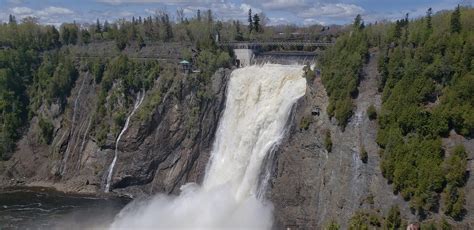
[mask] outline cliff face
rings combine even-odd
[[[144,193],[148,194],[157,192],[176,193],[182,183],[189,182],[199,182],[203,175],[219,118],[224,106],[227,80],[230,75],[230,70],[221,69],[214,74],[206,88],[207,96],[203,99],[196,84],[196,76],[190,75],[176,74],[163,93],[161,103],[146,115],[149,119],[137,119],[140,107],[130,121],[129,127],[124,133],[118,144],[118,156],[111,182],[111,189],[117,192],[134,195]],[[33,117],[25,135],[17,144],[17,150],[10,160],[0,165],[1,182],[3,186],[15,186],[19,185],[55,187],[60,190],[69,192],[94,193],[104,191],[105,184],[109,166],[114,156],[116,138],[118,134],[117,130],[109,132],[104,145],[100,148],[95,137],[91,133],[97,120],[109,121],[113,118],[94,118],[98,100],[99,88],[95,83],[93,77],[86,71],[81,71],[65,107],[64,111],[60,111],[60,106],[54,103],[50,106],[42,106],[37,113],[51,118],[54,129],[52,141],[48,146],[40,137],[39,116]],[[131,112],[133,105],[127,107],[126,99],[119,95],[127,115]],[[161,87],[159,76],[155,81],[154,87]],[[144,103],[152,96],[147,92],[145,96]]]
[[[307,93],[296,109],[294,122],[291,133],[281,146],[280,150],[277,152],[271,184],[270,198],[275,206],[276,226],[280,227],[313,228],[321,228],[327,225],[331,220],[336,220],[344,229],[350,217],[357,211],[366,210],[377,210],[381,215],[385,215],[392,204],[398,204],[410,219],[408,208],[401,198],[393,194],[392,190],[383,177],[379,168],[378,148],[375,142],[377,126],[376,121],[370,121],[366,113],[368,106],[372,104],[380,109],[381,99],[377,91],[377,84],[376,57],[372,57],[364,72],[367,73],[360,85],[358,97],[355,101],[356,108],[351,121],[344,130],[337,126],[334,119],[330,120],[326,112],[328,101],[326,92],[319,78],[309,85]],[[332,149],[329,153],[326,149],[324,144],[327,131],[331,133]],[[362,147],[366,149],[368,156],[367,164],[363,162],[360,157]],[[303,118],[311,120],[307,130],[299,128]],[[319,116],[311,113],[314,108],[321,108]]]
[[[377,52],[373,52],[369,62],[364,69],[365,75],[359,87],[359,94],[355,101],[354,115],[345,130],[341,130],[327,115],[328,97],[319,77],[309,84],[305,95],[298,103],[289,122],[288,134],[275,153],[272,165],[272,172],[268,186],[267,197],[275,206],[275,229],[288,228],[318,229],[327,225],[329,221],[336,220],[344,230],[350,218],[357,211],[366,211],[385,216],[392,205],[398,205],[405,219],[416,221],[406,202],[398,195],[394,195],[393,190],[381,173],[379,151],[375,141],[378,122],[369,120],[366,111],[371,103],[379,110],[382,102],[377,91],[378,74],[376,68]],[[195,76],[176,74],[162,96],[162,102],[150,111],[145,120],[132,117],[130,125],[118,144],[118,156],[111,182],[112,192],[134,195],[160,193],[178,193],[180,185],[189,182],[202,182],[220,116],[224,109],[227,83],[231,71],[221,69],[213,75],[206,89],[200,92],[196,85]],[[63,112],[57,104],[40,107],[38,113],[52,118],[54,129],[53,139],[50,145],[42,143],[39,136],[38,117],[33,117],[25,136],[18,142],[17,150],[9,161],[0,165],[0,182],[2,186],[24,185],[53,187],[67,192],[101,193],[104,189],[109,166],[114,156],[115,143],[118,132],[109,133],[102,148],[98,146],[98,142],[91,133],[94,127],[94,112],[97,106],[99,89],[91,75],[86,71],[81,71]],[[474,141],[454,135],[442,141],[446,148],[462,142],[468,151],[470,162],[469,170],[473,169]],[[464,223],[472,225],[473,195],[474,177],[469,177],[466,187],[467,214]],[[327,131],[331,133],[332,151],[327,151],[324,144]],[[366,164],[360,159],[361,149],[365,149],[369,155]],[[160,87],[162,78],[155,79],[154,87]],[[127,114],[131,112],[134,103],[128,103]],[[312,110],[318,107],[320,111],[319,115],[313,115]],[[151,92],[146,92],[144,104],[151,96]],[[203,100],[202,92],[208,92]],[[309,126],[301,125],[309,120]]]
[[[308,84],[307,93],[299,102],[295,109],[289,133],[275,154],[272,175],[267,193],[267,197],[272,201],[275,207],[275,229],[287,228],[296,229],[321,229],[325,227],[332,221],[336,221],[343,229],[347,229],[350,218],[357,212],[369,213],[382,217],[387,216],[388,211],[394,204],[400,208],[402,218],[410,223],[417,222],[417,218],[410,209],[409,205],[400,195],[394,194],[392,185],[388,184],[381,172],[379,150],[376,139],[378,125],[376,120],[369,120],[366,109],[373,104],[380,112],[381,102],[381,95],[377,90],[379,78],[377,67],[378,52],[373,49],[368,63],[364,67],[363,71],[364,75],[358,89],[359,93],[354,102],[354,113],[347,127],[343,130],[338,126],[334,118],[330,119],[325,111],[328,105],[328,97],[320,78],[316,78],[313,83]],[[470,230],[474,225],[472,210],[473,200],[473,189],[474,179],[470,176],[466,186],[466,207],[467,213],[462,222],[449,221],[457,228]],[[468,152],[470,161],[468,170],[472,172],[472,160],[474,156],[474,140],[468,140],[458,135],[452,134],[449,138],[443,139],[443,148],[449,149],[456,144],[463,144]],[[330,152],[325,149],[325,137],[327,132],[331,132],[332,148]],[[428,218],[438,220],[444,217],[440,208],[438,213],[431,214]],[[367,161],[363,162],[361,156],[362,149],[367,150]],[[320,108],[320,115],[311,115],[314,108]],[[310,122],[306,130],[305,120]]]

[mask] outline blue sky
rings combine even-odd
[[[31,16],[38,17],[41,23],[58,25],[62,22],[94,23],[96,19],[113,21],[119,18],[127,18],[152,15],[159,10],[165,10],[174,16],[177,9],[183,9],[186,15],[190,17],[195,14],[198,9],[204,10],[211,9],[216,17],[222,20],[237,19],[245,21],[248,9],[252,8],[253,12],[263,12],[269,20],[269,24],[289,24],[308,25],[317,23],[326,25],[350,23],[356,14],[361,14],[366,22],[372,22],[385,19],[390,20],[401,18],[408,12],[412,18],[424,15],[429,6],[435,11],[446,9],[452,9],[458,4],[472,4],[472,0],[331,0],[206,0],[0,0],[0,21],[8,21],[8,14],[13,14],[20,18]]]

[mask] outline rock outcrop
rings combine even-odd
[[[399,196],[393,194],[391,187],[383,177],[379,167],[378,147],[375,141],[377,126],[377,121],[370,121],[366,113],[368,106],[372,104],[379,109],[381,104],[381,98],[377,90],[378,75],[376,67],[376,52],[364,70],[365,75],[359,86],[359,94],[354,103],[356,107],[352,119],[344,130],[337,126],[335,119],[330,119],[325,111],[328,104],[328,97],[319,77],[308,87],[307,93],[295,109],[293,122],[287,139],[283,141],[280,148],[276,153],[273,174],[270,184],[269,198],[275,205],[275,228],[320,229],[326,226],[333,220],[338,222],[343,229],[347,228],[348,221],[356,211],[371,211],[376,212],[380,215],[385,215],[393,204],[399,205],[405,218],[413,219],[406,202]],[[331,132],[332,149],[329,153],[324,145],[326,132]],[[360,154],[363,147],[368,153],[367,163],[362,162]],[[310,124],[307,129],[302,128],[299,123],[310,118]],[[316,108],[320,108],[321,112],[317,116],[311,113]]]
[[[180,74],[176,74],[169,88],[164,95],[161,103],[148,114],[151,119],[143,120],[132,117],[130,125],[118,144],[118,159],[112,178],[111,187],[113,191],[133,195],[161,192],[169,193],[177,192],[182,184],[188,182],[199,182],[203,176],[219,118],[224,107],[227,82],[231,71],[227,69],[220,69],[211,78],[205,89],[207,93],[206,97],[202,97],[196,84],[196,76]],[[81,72],[69,97],[64,112],[54,102],[50,107],[42,106],[38,114],[52,118],[54,129],[52,142],[48,145],[41,141],[38,123],[39,115],[33,118],[25,135],[17,144],[17,150],[9,161],[3,163],[0,174],[2,186],[16,186],[20,185],[53,187],[61,191],[98,194],[103,191],[108,168],[113,159],[116,136],[108,135],[104,146],[100,147],[91,132],[94,127],[95,112],[99,90],[92,76],[87,72]],[[132,108],[125,108],[128,114]],[[155,84],[159,85],[160,77]]]

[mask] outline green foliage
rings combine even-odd
[[[126,119],[126,115],[123,111],[119,111],[113,114],[115,115],[113,116],[114,122],[117,127],[123,127],[125,123]]]
[[[54,127],[50,120],[44,119],[46,118],[41,117],[39,120],[38,124],[40,129],[41,137],[41,138],[44,142],[45,143],[49,145],[51,142],[53,137]]]
[[[364,163],[367,163],[368,161],[368,153],[365,148],[366,147],[362,146],[359,153],[361,161]]]
[[[461,23],[460,19],[461,15],[460,11],[460,7],[459,4],[453,12],[451,16],[451,32],[454,33],[459,33],[461,30]]]
[[[334,220],[333,220],[330,222],[329,223],[325,229],[328,230],[338,230],[340,229],[340,225]]]
[[[365,212],[357,211],[351,218],[349,221],[349,229],[352,230],[364,230],[380,228],[381,226],[381,217],[374,213]]]
[[[444,217],[440,222],[440,229],[443,230],[451,230],[453,229],[451,225],[451,223],[450,225]]]
[[[331,134],[330,130],[326,130],[324,139],[324,143],[325,149],[329,152],[333,151],[332,150],[333,144],[331,136]]]
[[[310,67],[309,63],[305,65],[304,69],[303,69],[305,74],[304,75],[305,79],[306,78],[308,84],[311,84],[313,81],[315,77],[316,76],[314,71],[310,69],[312,68]]]
[[[371,120],[375,120],[377,117],[377,112],[374,105],[370,105],[367,110],[367,114],[369,119]]]
[[[402,222],[400,214],[400,210],[399,210],[398,206],[392,206],[389,211],[386,218],[385,225],[385,229],[400,229]]]
[[[310,124],[311,124],[311,120],[309,118],[305,117],[303,117],[300,122],[299,129],[300,127],[300,131],[305,130],[307,130],[308,129]]]
[[[465,211],[464,207],[465,199],[463,188],[462,188],[466,182],[467,174],[466,170],[467,164],[467,154],[465,150],[463,145],[457,145],[453,150],[450,156],[446,159],[444,163],[444,167],[446,175],[446,181],[447,185],[443,193],[443,201],[444,207],[443,209],[445,214],[457,220],[461,219]]]
[[[450,29],[449,13],[442,13],[432,16],[429,9],[427,15],[429,26],[426,21],[415,20],[408,23],[406,19],[399,20],[396,24],[386,24],[385,29],[389,35],[380,48],[382,53],[379,63],[379,70],[381,74],[380,90],[382,91],[383,106],[377,115],[379,126],[377,142],[383,149],[381,167],[383,175],[393,184],[394,192],[400,193],[421,216],[425,216],[426,212],[438,210],[440,193],[442,192],[444,212],[454,218],[461,218],[463,211],[464,195],[461,187],[465,184],[465,159],[454,153],[445,158],[441,146],[440,138],[448,135],[449,131],[453,129],[458,133],[467,137],[472,137],[474,130],[474,81],[472,61],[466,61],[474,55],[472,46],[474,39],[474,32],[460,29],[448,36]],[[474,15],[473,9],[457,9],[450,18],[457,18],[461,26],[473,28],[469,21],[463,19],[463,14]],[[369,33],[368,38],[375,35]]]
[[[365,30],[354,30],[351,34],[345,35],[339,38],[334,46],[328,49],[324,54],[321,60],[322,74],[322,81],[328,94],[329,98],[328,114],[335,117],[341,127],[345,127],[352,115],[352,111],[353,107],[351,98],[357,95],[357,87],[360,81],[360,77],[363,64],[367,58],[368,48],[367,35]]]

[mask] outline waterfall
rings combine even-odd
[[[117,160],[118,154],[118,145],[122,136],[128,128],[129,124],[131,118],[142,103],[145,96],[145,92],[139,92],[137,95],[133,109],[126,119],[125,125],[124,126],[118,136],[115,143],[114,157],[109,167],[108,172],[106,183],[105,192],[109,192],[110,188],[110,185],[113,173],[113,170],[115,166]]]
[[[250,66],[232,71],[227,93],[226,107],[220,121],[204,180],[201,186],[191,183],[183,185],[179,196],[169,196],[161,194],[145,202],[133,202],[124,209],[116,218],[111,228],[125,229],[130,228],[144,229],[151,228],[176,229],[224,229],[228,228],[243,229],[271,229],[273,217],[273,206],[267,201],[258,198],[259,177],[265,157],[281,140],[285,132],[285,126],[289,118],[292,107],[300,97],[304,96],[306,89],[306,81],[303,77],[303,66],[293,65],[289,66],[269,64],[261,66]]]

